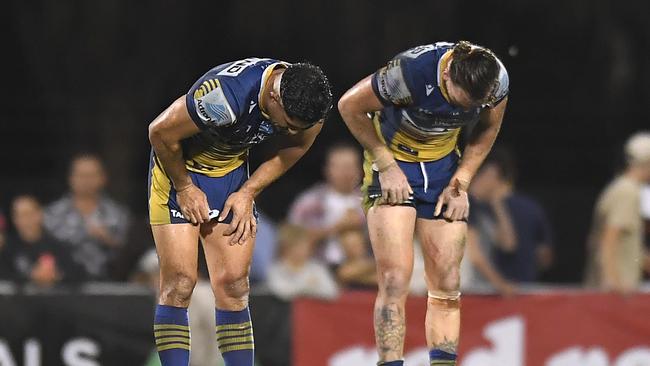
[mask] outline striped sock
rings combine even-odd
[[[456,364],[457,354],[448,353],[444,351],[436,349],[432,349],[429,353],[430,359],[430,366],[455,366]]]
[[[398,360],[394,361],[382,362],[378,363],[378,366],[403,366],[404,362],[403,360]]]
[[[216,310],[216,326],[217,342],[226,366],[253,366],[254,362],[254,342],[252,325],[248,307],[240,311],[234,311]]]
[[[162,366],[188,366],[190,355],[190,331],[188,323],[188,315],[187,308],[182,308],[164,305],[157,305],[155,314],[154,327],[154,332],[155,340],[160,360]]]

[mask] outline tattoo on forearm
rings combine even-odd
[[[441,350],[448,353],[455,354],[457,353],[458,344],[458,340],[450,340],[446,337],[444,337],[442,342],[438,343],[434,343],[433,348],[436,349]]]
[[[387,304],[380,307],[375,310],[375,324],[377,345],[380,353],[396,352],[401,353],[405,332],[405,321],[403,311],[399,308],[397,304]]]

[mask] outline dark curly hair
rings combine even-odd
[[[331,87],[326,76],[319,67],[309,63],[296,63],[289,66],[282,76],[280,87],[280,93],[283,105],[288,117],[295,118],[308,124],[313,124],[325,118],[332,106],[332,98]]]
[[[450,76],[452,81],[466,91],[473,100],[478,101],[489,101],[492,97],[498,85],[499,67],[496,57],[490,50],[480,47],[473,47],[472,44],[466,41],[460,41],[453,47],[453,60],[450,66]]]

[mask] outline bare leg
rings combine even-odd
[[[152,231],[160,263],[160,285],[159,304],[187,308],[197,279],[197,264],[198,248],[199,228],[190,224],[168,224],[164,225],[152,225]]]
[[[377,347],[381,362],[398,360],[402,358],[405,330],[405,302],[408,294],[410,279],[413,267],[413,237],[416,213],[412,207],[383,205],[372,207],[368,213],[368,224],[372,246],[377,264],[378,282],[379,289],[375,304],[374,317],[375,334]]]
[[[216,328],[217,344],[227,366],[253,366],[254,360],[254,342],[252,324],[248,307],[249,289],[249,282],[248,278],[254,244],[254,238],[250,238],[242,245],[230,245],[231,237],[222,235],[229,226],[212,221],[201,226],[201,236],[206,256],[213,291],[215,296],[216,310]]]
[[[211,283],[215,295],[216,305],[219,309],[236,311],[244,309],[248,306],[249,284],[248,278],[254,246],[254,238],[250,238],[244,245],[229,245],[230,237],[222,235],[229,226],[225,224],[219,224],[214,220],[201,226],[201,237],[206,257]]]
[[[167,224],[165,225],[153,225],[152,230],[160,263],[160,286],[159,297],[154,322],[154,334],[159,357],[163,366],[189,366],[190,352],[190,333],[187,310],[197,279],[197,261],[199,228],[189,224]]]
[[[447,222],[443,220],[436,220],[418,219],[416,225],[416,231],[422,246],[424,257],[426,277],[429,293],[426,321],[426,333],[427,343],[430,349],[443,351],[455,355],[457,351],[460,329],[460,265],[463,255],[468,226],[463,222]]]

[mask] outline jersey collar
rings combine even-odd
[[[446,69],[451,59],[453,52],[452,48],[443,54],[440,58],[438,62],[437,69],[437,79],[438,85],[441,91],[443,96],[448,103],[450,103],[450,99],[447,92],[445,85],[442,81],[442,72]]]
[[[260,86],[260,90],[258,94],[258,99],[259,109],[264,118],[268,119],[271,117],[263,110],[261,102],[263,93],[265,89],[266,82],[274,70],[280,67],[286,68],[291,64],[284,62],[277,62],[268,66],[264,71],[261,78]]]

